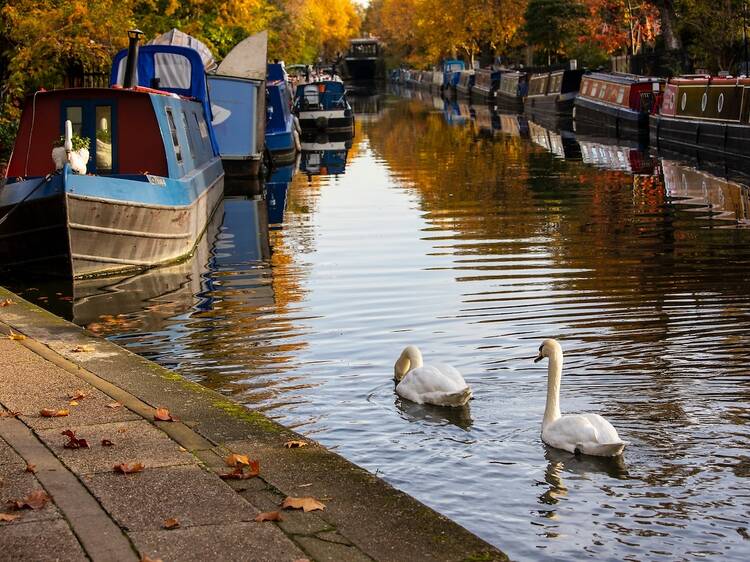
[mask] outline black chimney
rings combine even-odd
[[[137,29],[128,31],[129,42],[127,59],[123,83],[123,88],[130,88],[137,85],[137,77],[136,73],[138,57],[139,42],[143,32]]]

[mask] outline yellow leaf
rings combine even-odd
[[[281,507],[285,509],[302,509],[306,512],[317,510],[324,510],[326,506],[323,503],[312,497],[288,497],[282,502]]]
[[[11,328],[8,338],[11,340],[24,340],[28,337],[27,336],[14,332]]]

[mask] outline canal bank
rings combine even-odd
[[[138,560],[147,556],[168,561],[236,558],[239,552],[253,560],[506,560],[505,555],[461,527],[323,447],[207,389],[123,349],[41,309],[0,287],[0,333],[0,439],[0,488],[3,500],[19,503],[1,508],[9,521],[0,520],[1,560],[36,560],[51,557],[68,560]],[[233,454],[259,461],[260,475],[249,478],[221,479],[233,470],[226,461]],[[312,497],[325,505],[325,509],[307,512],[279,508],[287,497]],[[280,511],[283,522],[255,522],[259,514]],[[302,447],[289,447],[291,441],[308,443]],[[238,471],[247,476],[252,467]]]

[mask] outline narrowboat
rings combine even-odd
[[[573,108],[576,131],[600,132],[613,135],[619,138],[634,138],[648,133],[649,116],[663,84],[663,79],[619,73],[604,73],[597,72],[583,75],[580,89]]]
[[[572,113],[575,99],[578,93],[584,71],[575,69],[563,69],[554,71],[547,71],[539,73],[534,73],[530,76],[527,95],[524,101],[524,110],[528,113],[545,120],[556,119],[572,121]]]
[[[529,74],[521,71],[509,71],[501,73],[500,80],[495,100],[498,109],[521,113],[524,107],[523,101],[528,91],[528,82]]]
[[[442,90],[451,90],[451,93],[455,92],[460,76],[461,71],[465,70],[465,66],[463,61],[456,59],[443,60],[443,75]]]
[[[468,97],[471,96],[472,88],[475,82],[475,70],[462,70],[459,75],[456,87],[456,91],[459,95]]]
[[[500,83],[501,75],[501,71],[490,69],[480,69],[475,71],[475,77],[471,92],[475,98],[484,100],[490,103],[494,103]]]
[[[701,158],[717,158],[742,161],[741,165],[745,169],[750,152],[750,78],[713,77],[693,75],[670,79],[666,85],[657,113],[650,115],[650,140],[658,147],[695,155]]]
[[[430,90],[435,93],[439,93],[443,91],[444,78],[444,74],[442,71],[434,70],[430,72]]]
[[[529,136],[532,142],[542,147],[552,154],[557,158],[564,159],[581,159],[581,150],[579,145],[576,140],[574,133],[563,130],[561,131],[551,130],[533,121],[528,121]]]
[[[109,88],[83,88],[36,92],[25,104],[5,185],[0,191],[0,266],[25,272],[79,278],[118,274],[182,260],[192,253],[223,196],[224,173],[211,121],[204,65],[198,52],[188,47],[161,45],[137,46],[142,33],[134,29],[130,34],[130,46],[114,57]],[[63,144],[53,150],[53,143]]]
[[[357,82],[371,82],[382,76],[383,65],[381,58],[381,49],[380,42],[375,38],[356,38],[350,40],[350,44],[348,52],[345,58],[345,67],[348,79]]]
[[[258,177],[261,167],[265,143],[266,109],[266,89],[265,85],[266,71],[267,31],[244,39],[230,51],[215,71],[208,76],[213,116],[212,122],[225,171],[227,176]]]
[[[300,165],[300,171],[305,173],[309,176],[316,175],[336,175],[344,173],[347,161],[348,151],[351,147],[353,140],[351,135],[339,135],[333,136],[322,135],[311,141],[302,142],[302,153]]]
[[[353,132],[354,128],[354,114],[347,98],[343,82],[337,77],[321,78],[312,82],[297,85],[293,109],[303,132],[308,131]]]
[[[267,110],[265,141],[273,166],[278,166],[294,162],[300,149],[300,131],[292,111],[292,95],[286,72],[283,63],[268,63],[267,68],[266,102]]]
[[[500,125],[500,129],[504,135],[505,134],[514,137],[529,138],[529,126],[526,118],[524,115],[517,113],[507,114],[509,113],[497,113]]]

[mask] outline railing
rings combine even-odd
[[[84,72],[82,73],[70,73],[65,77],[63,87],[68,88],[106,88],[109,84],[109,73],[103,72]]]

